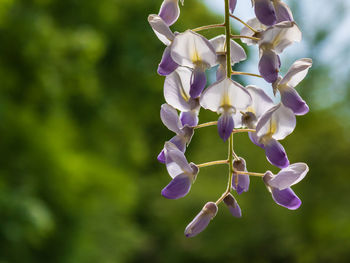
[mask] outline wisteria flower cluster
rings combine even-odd
[[[161,106],[160,117],[165,126],[176,135],[165,142],[164,147],[157,158],[159,162],[164,163],[172,181],[160,192],[164,197],[170,199],[177,199],[187,195],[196,179],[200,168],[223,164],[228,165],[228,184],[226,190],[216,202],[207,202],[199,213],[185,229],[185,236],[192,237],[204,230],[217,213],[219,204],[223,202],[234,217],[241,217],[242,212],[233,194],[239,195],[249,190],[250,176],[260,177],[276,203],[291,210],[299,209],[301,202],[291,187],[305,177],[309,169],[305,163],[290,164],[287,154],[280,141],[293,132],[296,126],[296,115],[304,115],[309,111],[309,107],[294,88],[304,79],[312,65],[312,59],[303,58],[294,62],[284,76],[280,75],[281,60],[279,56],[289,45],[301,41],[302,35],[288,6],[280,0],[252,0],[256,17],[246,22],[234,15],[237,0],[225,0],[225,21],[221,24],[209,25],[182,32],[174,32],[169,28],[179,19],[180,9],[178,0],[164,0],[158,14],[149,14],[148,21],[159,40],[166,46],[157,70],[158,74],[165,76],[164,89],[164,96],[166,103]],[[227,159],[197,164],[188,161],[185,156],[186,150],[196,129],[212,125],[216,125],[221,139],[228,142],[229,153]],[[248,172],[245,160],[234,152],[233,135],[242,132],[247,132],[252,143],[263,149],[269,162],[281,170],[276,174],[268,170],[264,173]],[[257,46],[259,50],[258,74],[234,71],[233,66],[247,58],[244,49],[232,39],[240,39],[244,44]],[[263,78],[268,84],[276,97],[272,99],[262,88],[252,85],[244,86],[233,79],[233,75],[246,75]],[[201,108],[215,112],[219,115],[217,121],[199,124],[199,113]],[[224,29],[226,33],[209,40],[197,32],[214,28]],[[231,34],[231,17],[244,25],[239,36]],[[216,67],[216,81],[209,85],[206,76],[207,70]],[[180,0],[182,6],[185,0]]]

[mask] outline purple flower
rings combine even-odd
[[[281,103],[271,108],[263,114],[257,123],[255,133],[250,133],[249,136],[253,143],[260,147],[264,149],[267,158],[270,163],[280,168],[284,168],[289,165],[289,161],[286,153],[282,145],[277,141],[283,139],[291,133],[292,133],[296,125],[296,119],[294,113],[288,108],[284,106]]]
[[[275,10],[272,2],[270,1],[272,0],[254,0],[254,9],[256,17],[258,18],[260,22],[268,26],[271,26],[275,24],[277,20]]]
[[[194,237],[205,229],[213,218],[214,218],[217,213],[218,208],[216,204],[213,202],[207,202],[200,212],[190,223],[186,228],[184,233],[186,237]]]
[[[170,26],[176,22],[180,14],[180,9],[178,4],[178,0],[164,0],[162,4],[159,12],[159,16],[165,21],[168,26]],[[181,0],[182,6],[184,1],[185,0]]]
[[[246,110],[251,103],[251,97],[249,93],[245,90],[243,86],[236,82],[230,79],[226,78],[219,81],[208,87],[203,93],[200,99],[200,103],[203,108],[216,112],[221,115],[218,122],[218,131],[221,138],[225,141],[228,139],[234,127],[234,112],[241,110]]]
[[[312,60],[308,58],[304,58],[298,60],[294,62],[284,77],[277,80],[273,86],[275,90],[279,90],[281,96],[281,100],[284,105],[289,108],[293,111],[295,115],[302,115],[306,114],[309,110],[309,108],[305,101],[303,100],[295,89],[296,86],[304,79],[307,74],[309,69],[312,65]]]
[[[177,146],[170,142],[166,142],[164,148],[165,161],[167,169],[169,174],[173,179],[161,192],[163,196],[169,199],[177,199],[185,196],[189,191],[191,187],[192,183],[195,179],[200,169],[193,163],[188,163],[185,156],[183,152],[178,149]]]
[[[301,181],[306,175],[309,170],[308,166],[304,163],[295,163],[283,169],[276,175],[273,174],[269,171],[266,172],[263,178],[263,180],[268,189],[271,193],[274,200],[277,204],[287,208],[291,210],[294,210],[300,207],[301,201],[296,195],[290,187]]]
[[[170,138],[170,142],[174,144],[180,151],[185,152],[186,149],[186,145],[190,143],[194,131],[193,128],[182,124],[177,112],[173,107],[167,104],[163,104],[161,107],[161,119],[165,126],[176,134],[171,140]],[[159,162],[164,163],[165,163],[165,156],[164,149],[163,149],[157,158]]]
[[[190,81],[190,89],[189,93],[192,98],[198,98],[202,92],[205,87],[206,83],[206,79],[205,70],[215,65],[217,60],[215,51],[213,47],[209,41],[204,37],[192,31],[188,30],[183,33],[176,35],[173,42],[171,46],[171,56],[174,61],[178,64],[182,66],[187,67],[193,70],[192,75]]]

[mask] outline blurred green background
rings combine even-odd
[[[323,21],[327,26],[306,24],[305,43],[303,54],[314,59],[314,65],[307,79],[297,89],[308,102],[311,110],[306,116],[298,117],[296,131],[282,142],[286,149],[291,163],[303,161],[310,165],[310,172],[304,180],[293,188],[303,202],[299,210],[290,211],[275,204],[259,178],[252,178],[250,191],[237,197],[243,213],[242,219],[234,219],[223,205],[205,232],[189,240],[183,234],[184,229],[206,202],[216,200],[226,188],[226,167],[211,167],[202,169],[189,195],[179,201],[167,200],[160,195],[160,191],[170,180],[165,168],[155,160],[165,141],[173,136],[162,124],[159,117],[160,104],[164,103],[162,87],[164,79],[155,73],[164,47],[147,24],[147,14],[158,12],[161,1],[127,0],[0,0],[0,263],[62,262],[66,263],[155,262],[350,262],[350,199],[349,166],[350,142],[348,132],[350,126],[348,101],[350,97],[349,80],[350,72],[346,66],[350,58],[348,49],[338,50],[338,57],[325,62],[321,51],[330,41],[330,32],[341,23],[344,12],[340,1],[328,2],[339,9],[335,20]],[[219,138],[215,127],[197,130],[186,155],[189,160],[198,163],[225,158],[227,147]],[[181,19],[172,29],[179,31],[211,23],[221,22],[222,18],[209,11],[200,1],[186,0],[181,12]],[[278,171],[266,161],[263,151],[251,144],[246,135],[235,135],[235,151],[246,159],[249,170],[259,172],[267,170]],[[216,120],[217,114],[201,111],[201,122]],[[304,12],[293,0],[296,20],[302,20]],[[291,56],[284,65],[286,70],[296,58]],[[344,79],[338,76],[336,72],[345,70]]]

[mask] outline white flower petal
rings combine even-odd
[[[230,40],[231,60],[232,65],[246,59],[247,57],[245,52],[243,48],[233,40]],[[226,36],[224,35],[220,35],[210,40],[210,42],[213,46],[217,55],[225,55],[226,53]]]
[[[203,108],[216,112],[222,107],[225,109],[227,107],[232,107],[237,110],[245,110],[251,103],[251,97],[249,93],[238,83],[230,79],[227,78],[215,83],[206,89],[203,93],[201,97],[200,102]]]
[[[287,85],[292,88],[296,87],[305,77],[307,74],[309,69],[312,65],[312,59],[308,58],[304,58],[298,60],[294,62],[286,74],[279,83],[278,85],[280,86]]]
[[[189,90],[190,88],[190,83],[192,71],[187,68],[183,67],[178,67],[175,71],[166,77],[164,84],[164,96],[167,103],[177,109],[181,111],[189,111],[191,110]]]
[[[252,98],[252,103],[248,110],[249,111],[255,114],[256,118],[259,119],[266,111],[274,106],[274,104],[271,98],[261,89],[255,86],[251,85],[250,85],[246,87],[247,92],[248,91]]]
[[[176,133],[176,134],[180,134],[183,132],[181,131],[182,125],[177,112],[176,109],[171,106],[167,104],[163,104],[161,107],[161,111],[160,113],[161,119],[165,126],[170,130]]]
[[[257,124],[256,131],[258,137],[260,138],[264,136],[269,136],[276,140],[282,140],[291,133],[292,133],[296,125],[296,119],[293,111],[286,107],[280,103],[264,113],[260,119]]]
[[[164,22],[162,18],[157,15],[153,14],[150,14],[148,18],[148,22],[149,22],[154,32],[161,42],[163,42],[166,46],[170,45],[173,40],[175,36],[171,31],[169,28],[169,26]]]
[[[183,33],[176,35],[173,42],[171,46],[171,55],[175,62],[182,66],[193,68],[199,64],[208,67],[213,67],[216,63],[216,55],[215,51],[213,47],[207,39],[200,35],[192,31],[188,30]]]
[[[263,25],[257,18],[253,18],[249,20],[248,19],[247,24],[257,31],[262,31],[266,30],[267,26]],[[254,36],[255,33],[250,29],[247,27],[243,27],[240,34],[244,36]],[[252,39],[242,38],[241,41],[246,44],[248,45],[252,45],[258,43]]]
[[[164,146],[164,152],[166,160],[166,163],[168,171],[171,170],[171,175],[169,171],[169,174],[173,177],[174,173],[175,175],[174,171],[178,171],[180,167],[181,171],[182,174],[184,172],[188,174],[193,174],[193,170],[187,160],[183,152],[178,149],[174,144],[170,142],[166,142]],[[176,164],[171,164],[174,162]]]
[[[309,167],[304,163],[296,163],[291,165],[290,165],[286,168],[283,169],[276,175],[269,180],[268,179],[268,184],[272,187],[279,188],[277,189],[282,190],[290,187],[296,184],[302,180],[306,175],[309,170]]]
[[[278,53],[282,53],[285,48],[290,45],[294,42],[297,42],[301,41],[302,35],[302,34],[295,22],[285,21],[282,22],[277,24],[273,26],[268,28],[263,34],[261,40],[259,41],[259,45],[268,45],[268,46],[272,45],[272,49],[276,51]]]

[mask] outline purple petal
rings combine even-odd
[[[175,23],[179,16],[180,12],[179,6],[178,5],[178,1],[170,1],[164,0],[162,4],[159,12],[159,16],[165,21],[168,26],[170,26]]]
[[[172,73],[178,66],[178,65],[172,58],[170,54],[170,46],[169,46],[165,48],[161,61],[158,66],[158,70],[157,71],[159,75],[166,76]]]
[[[269,0],[255,0],[255,12],[256,16],[260,22],[268,26],[271,26],[275,24],[277,20],[274,8],[272,2]]]
[[[206,84],[206,76],[205,72],[201,69],[200,68],[196,68],[193,72],[191,78],[190,95],[193,98],[198,98],[201,94]]]
[[[285,168],[289,165],[289,161],[287,155],[283,146],[277,141],[273,139],[269,139],[271,140],[266,144],[265,145],[265,153],[267,158],[269,162],[277,167],[281,168]]]
[[[281,91],[281,100],[284,105],[289,108],[293,111],[295,115],[304,115],[309,112],[309,108],[305,101],[303,100],[295,89],[291,88],[288,88]]]
[[[257,133],[255,132],[248,132],[249,139],[256,145],[259,147],[261,147],[261,148],[265,149],[265,148],[264,144],[260,143],[259,142],[259,138],[258,140]]]
[[[301,204],[301,201],[296,195],[291,188],[287,188],[283,190],[279,190],[276,188],[271,188],[272,196],[274,200],[277,204],[287,208],[291,210],[295,210],[299,208]]]
[[[183,126],[188,125],[189,127],[193,127],[197,125],[198,123],[198,115],[197,111],[190,111],[186,112],[181,112],[180,117],[181,122]]]
[[[235,160],[233,163],[233,167],[235,171],[238,171],[237,173],[234,173],[234,179],[232,182],[232,187],[235,191],[236,189],[237,194],[240,194],[244,192],[247,192],[249,189],[250,180],[249,175],[244,174],[240,174],[239,171],[248,171],[246,169],[246,163],[244,159],[242,158],[239,159],[241,160]],[[236,176],[237,178],[237,187],[235,183],[236,181]]]
[[[178,199],[187,195],[190,190],[192,181],[190,177],[186,174],[180,174],[173,179],[161,192],[162,196],[169,199]]]
[[[233,116],[229,113],[225,112],[219,117],[217,126],[218,128],[219,136],[225,141],[229,138],[234,128],[234,123]]]
[[[201,232],[207,227],[211,220],[216,214],[218,209],[216,204],[212,202],[208,202],[203,208],[199,214],[194,218],[186,228],[184,233],[186,237],[191,237],[195,236]]]
[[[186,150],[186,144],[182,137],[178,135],[175,136],[168,141],[172,143],[178,148],[178,149],[184,153]],[[157,160],[161,163],[166,163],[166,158],[164,152],[164,147],[163,149],[159,154],[157,158]]]
[[[293,17],[290,9],[286,4],[281,1],[275,1],[275,8],[277,20],[277,24],[278,23],[285,21],[293,21]]]
[[[229,10],[232,15],[236,7],[237,1],[238,0],[229,0]]]
[[[227,206],[231,214],[235,217],[240,218],[242,215],[241,210],[235,198],[230,194],[226,196],[223,201]]]
[[[264,50],[260,59],[258,67],[261,75],[267,82],[271,83],[275,82],[278,78],[278,74],[280,66],[280,61],[279,57],[274,51],[270,50]]]

